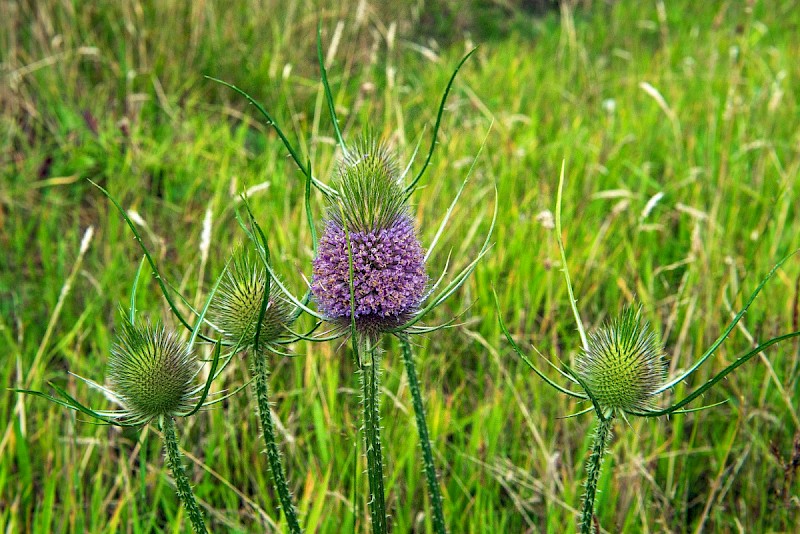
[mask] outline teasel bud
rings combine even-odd
[[[641,308],[626,308],[619,317],[610,321],[589,335],[588,346],[576,359],[575,370],[588,392],[608,415],[618,412],[643,412],[655,408],[654,400],[665,380],[665,366],[662,347],[649,323],[641,318]]]
[[[192,410],[197,400],[197,395],[202,387],[195,382],[200,368],[199,363],[188,347],[175,332],[169,331],[162,325],[135,325],[125,319],[117,339],[111,350],[108,373],[111,389],[123,405],[123,418],[132,424],[143,424],[162,416],[181,416]]]
[[[212,321],[221,330],[226,341],[237,346],[242,350],[253,349],[269,274],[259,259],[254,260],[243,250],[238,250],[218,288],[210,309]],[[259,332],[258,351],[263,352],[283,336],[287,334],[287,327],[293,322],[291,305],[280,296],[275,282],[269,284],[267,302]]]
[[[340,194],[328,208],[323,234],[320,239],[317,256],[313,262],[313,274],[311,288],[319,310],[327,319],[343,327],[350,326],[353,314],[357,332],[372,337],[403,324],[415,313],[426,296],[429,279],[426,273],[424,252],[415,230],[395,160],[387,147],[372,140],[366,140],[351,148],[339,164],[333,186]],[[352,303],[351,298],[351,264],[352,268]]]

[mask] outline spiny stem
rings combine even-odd
[[[278,495],[291,534],[298,534],[302,532],[298,517],[286,479],[280,452],[276,443],[274,427],[270,410],[268,387],[269,373],[267,356],[264,352],[256,350],[254,354],[254,369],[256,394],[263,435],[266,446],[266,452],[275,490]]]
[[[172,472],[176,483],[178,496],[185,508],[192,525],[193,531],[197,534],[207,534],[203,518],[195,498],[188,479],[184,470],[173,418],[169,416],[161,417],[161,424],[164,436],[167,464]]]
[[[406,337],[400,336],[400,341],[411,393],[420,442],[423,454],[423,461],[433,514],[433,523],[434,531],[438,534],[447,534],[446,525],[444,517],[442,497],[433,460],[433,454],[428,431],[422,397],[410,343]]]
[[[593,521],[595,498],[599,476],[604,455],[605,455],[607,445],[610,440],[613,417],[609,416],[604,418],[599,418],[591,453],[586,468],[587,473],[586,488],[580,524],[580,530],[581,534],[594,534]]]
[[[380,433],[380,399],[379,394],[380,372],[380,357],[377,348],[372,343],[367,347],[361,367],[362,390],[364,413],[364,427],[368,474],[370,493],[369,507],[374,534],[387,534],[387,521],[384,497],[384,485],[383,468]]]

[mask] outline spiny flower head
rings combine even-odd
[[[665,368],[662,348],[648,322],[642,319],[640,308],[626,308],[620,317],[612,320],[588,336],[588,347],[576,359],[576,372],[591,396],[595,399],[602,409],[608,412],[644,412],[653,408],[653,399],[665,381]]]
[[[269,276],[264,266],[250,258],[244,251],[238,251],[218,288],[210,309],[214,323],[221,329],[225,339],[242,349],[253,348],[256,332]],[[258,350],[263,351],[287,332],[286,328],[292,321],[290,305],[274,291],[275,283],[269,284],[269,294],[259,333]]]
[[[162,325],[135,325],[125,320],[115,343],[112,347],[108,373],[111,390],[124,406],[124,418],[135,424],[143,424],[157,417],[181,415],[191,410],[201,387],[196,384],[195,380],[200,368],[196,359],[185,343],[181,341],[175,332],[169,331]]]
[[[329,206],[323,232],[314,262],[311,288],[320,311],[330,320],[343,326],[349,325],[353,315],[357,330],[368,335],[374,335],[400,326],[414,314],[425,297],[428,283],[422,246],[416,234],[406,201],[406,194],[399,181],[396,163],[385,146],[371,141],[365,141],[349,151],[340,163],[334,185],[340,196]]]
[[[408,210],[405,193],[399,179],[398,165],[392,153],[384,144],[365,138],[349,150],[338,164],[332,185],[340,194],[339,203],[329,206],[328,217],[351,232],[368,232],[392,227],[400,216],[407,214]]]

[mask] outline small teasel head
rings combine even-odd
[[[241,349],[253,348],[256,334],[258,330],[258,350],[262,352],[287,333],[287,328],[293,320],[291,305],[278,294],[276,284],[272,284],[266,269],[259,259],[253,259],[241,248],[235,254],[218,288],[210,309],[212,321],[221,331],[225,340]],[[260,331],[258,327],[259,319],[262,315],[263,306],[263,314]],[[268,291],[266,307],[264,305],[265,291]]]
[[[644,412],[653,408],[653,399],[658,393],[665,380],[665,367],[662,347],[649,323],[642,318],[640,308],[627,307],[620,317],[613,319],[588,336],[588,347],[576,358],[575,371],[590,395],[608,415],[617,412]]]
[[[187,345],[172,331],[167,330],[163,325],[135,325],[125,319],[117,339],[112,347],[108,373],[111,390],[123,405],[125,419],[134,424],[144,423],[162,416],[179,416],[191,411],[202,386],[197,386],[196,379],[200,367],[198,362]]]
[[[333,184],[339,195],[328,207],[324,229],[313,264],[312,291],[320,311],[326,318],[342,327],[350,326],[352,319],[360,333],[373,336],[400,326],[413,316],[426,296],[428,283],[425,265],[425,255],[416,233],[407,203],[407,193],[402,186],[396,162],[388,148],[371,140],[365,140],[348,150],[347,155],[340,161]]]

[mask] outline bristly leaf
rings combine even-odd
[[[562,160],[562,164],[559,179],[556,206],[555,227],[557,243],[559,248],[562,264],[562,270],[564,275],[571,306],[581,340],[582,347],[586,351],[589,347],[584,325],[579,312],[573,290],[567,262],[565,248],[563,242],[561,220],[561,213],[563,189],[565,174],[565,160]]]
[[[129,315],[129,321],[133,323],[135,322],[136,308],[136,297],[137,293],[138,285],[144,265],[146,258],[143,256],[137,269],[132,285],[130,300]]]
[[[214,349],[211,367],[205,384],[194,408],[185,414],[187,417],[195,414],[203,407],[209,405],[205,402],[209,393],[212,382],[218,375],[216,372],[220,361],[221,345],[220,341],[216,341]]]
[[[490,246],[491,240],[497,220],[498,210],[498,195],[497,188],[495,185],[495,200],[493,213],[491,223],[485,239],[480,250],[474,259],[457,274],[453,279],[444,289],[428,302],[410,321],[396,328],[388,330],[389,333],[397,333],[402,332],[413,326],[424,318],[426,314],[441,304],[463,285],[467,279],[476,268],[481,259],[488,253]]]
[[[195,329],[183,316],[177,308],[172,298],[165,282],[156,264],[135,225],[126,212],[119,203],[108,191],[98,184],[90,180],[87,180],[93,185],[99,189],[112,203],[117,209],[131,230],[152,269],[157,282],[172,312],[183,326],[191,332]],[[213,342],[217,341],[201,334],[198,336],[205,341]]]
[[[124,427],[133,427],[138,425],[119,421],[106,417],[99,413],[87,407],[72,397],[61,388],[51,382],[47,383],[60,394],[66,401],[42,392],[34,390],[18,389],[12,388],[11,391],[43,398],[49,401],[71,410],[83,413],[105,424]]]
[[[485,147],[489,134],[491,131],[493,123],[488,129],[484,138],[470,166],[462,183],[447,210],[434,237],[431,242],[425,256],[426,262],[436,247],[441,236],[471,176],[477,162]]]
[[[337,141],[344,155],[348,156],[348,151],[340,130],[339,122],[336,113],[332,93],[328,81],[327,73],[324,60],[322,48],[322,23],[320,19],[317,30],[317,50],[323,88],[331,118]]]
[[[312,176],[309,170],[302,164],[300,156],[276,122],[263,106],[262,106],[246,92],[234,85],[219,79],[209,76],[204,76],[210,80],[219,83],[235,91],[244,97],[265,117],[267,124],[275,130],[300,171],[312,180],[313,184],[321,191],[327,195],[336,196],[336,192],[329,187]]]
[[[676,412],[700,396],[736,369],[769,347],[785,340],[800,337],[800,330],[775,337],[753,349],[738,358],[732,363],[709,380],[702,386],[692,393],[688,395],[683,399],[664,409],[649,412],[643,415],[654,417],[655,416],[668,415]]]
[[[312,253],[316,256],[318,244],[318,238],[314,220],[313,212],[311,206],[311,163],[309,159],[308,164],[308,171],[305,182],[304,201],[307,221],[309,226],[309,230],[311,234],[312,246]]]
[[[430,162],[436,145],[438,133],[447,99],[457,74],[466,61],[478,48],[473,48],[470,52],[466,54],[458,64],[450,78],[443,94],[437,114],[437,118],[434,127],[431,144],[428,154],[422,168],[412,182],[405,188],[406,199],[410,197],[413,193],[418,183],[422,177]]]
[[[558,391],[567,395],[583,400],[589,399],[587,395],[564,388],[551,380],[532,363],[523,352],[514,340],[503,321],[498,297],[493,287],[492,292],[494,297],[495,307],[501,329],[506,339],[511,345],[514,351],[523,361],[527,366],[531,369],[543,380],[549,385]]]
[[[770,271],[752,293],[742,309],[733,319],[729,325],[717,339],[701,357],[688,369],[673,379],[661,386],[656,393],[660,393],[669,389],[687,378],[697,370],[710,356],[714,354],[721,344],[727,338],[754,301],[767,282],[771,279],[780,267],[790,258],[797,254],[799,250],[795,250],[776,263]]]

